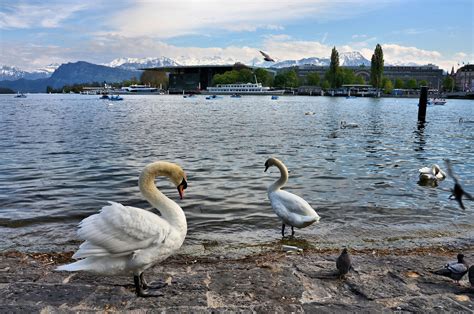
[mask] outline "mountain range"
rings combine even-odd
[[[0,87],[4,87],[23,92],[45,92],[48,85],[54,88],[60,88],[65,85],[69,85],[81,83],[102,82],[113,83],[140,77],[141,73],[141,69],[147,68],[198,65],[212,65],[233,64],[239,61],[231,58],[224,58],[219,56],[215,56],[203,58],[192,58],[181,56],[172,59],[167,57],[151,58],[119,58],[105,64],[98,65],[82,61],[60,65],[56,64],[52,64],[44,68],[29,72],[14,67],[4,66],[0,66]],[[331,63],[329,58],[308,57],[297,60],[285,60],[274,62],[267,62],[260,58],[256,58],[247,63],[247,65],[261,67],[282,68],[306,65],[327,66]],[[370,61],[357,51],[339,54],[340,65],[347,66],[357,66],[361,65],[370,66]]]

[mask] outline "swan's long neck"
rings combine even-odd
[[[288,171],[285,165],[278,160],[275,160],[274,164],[280,171],[281,175],[279,179],[269,186],[268,191],[268,192],[272,192],[277,190],[281,188],[287,183],[288,179]]]
[[[187,224],[184,212],[178,204],[164,195],[161,191],[159,191],[155,184],[155,177],[162,176],[170,177],[170,168],[169,170],[166,164],[158,162],[146,166],[139,177],[139,186],[142,194],[150,204],[160,211],[162,218],[168,221],[172,226],[176,228],[185,236],[187,229]]]

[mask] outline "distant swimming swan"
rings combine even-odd
[[[348,123],[344,120],[340,122],[340,126],[342,129],[349,128],[357,128],[359,127],[358,124],[354,123]]]
[[[434,164],[430,167],[424,167],[420,169],[419,170],[419,178],[421,183],[425,183],[427,184],[434,183],[436,186],[436,182],[444,180],[446,177],[446,173],[440,169],[439,165],[435,164]]]
[[[154,179],[158,176],[164,176],[169,178],[177,187],[180,197],[183,198],[184,191],[187,187],[186,176],[183,170],[177,164],[161,161],[148,164],[140,174],[139,181],[140,191],[150,204],[160,211],[161,217],[149,211],[112,202],[98,213],[90,216],[81,221],[78,236],[85,241],[73,256],[74,259],[82,259],[67,265],[60,266],[55,270],[64,271],[86,271],[104,275],[116,275],[133,274],[136,293],[139,297],[153,296],[144,291],[148,286],[143,276],[144,271],[173,254],[181,247],[187,232],[187,223],[185,215],[180,206],[160,192],[155,185]]]
[[[284,238],[285,225],[291,225],[292,237],[294,234],[294,227],[303,228],[308,226],[315,222],[319,221],[320,217],[312,207],[302,198],[294,194],[281,190],[281,189],[286,183],[288,179],[288,171],[284,164],[279,160],[272,157],[265,162],[265,172],[272,166],[276,166],[280,171],[281,175],[279,179],[268,187],[268,194],[272,207],[276,214],[282,221],[282,235]]]

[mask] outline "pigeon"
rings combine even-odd
[[[342,278],[347,274],[352,267],[351,263],[351,259],[348,253],[347,248],[344,248],[342,252],[336,261],[336,266],[338,270],[339,274],[339,277]]]
[[[469,268],[469,274],[468,274],[470,285],[471,283],[471,287],[474,287],[474,265]]]
[[[451,262],[445,265],[442,269],[434,271],[433,273],[439,275],[443,276],[448,277],[454,280],[459,284],[459,282],[462,278],[468,271],[468,266],[467,262],[464,261],[464,255],[460,253],[460,254],[457,255],[457,261]]]
[[[272,58],[266,53],[262,51],[259,52],[263,55],[265,61],[271,62],[275,62],[276,61]]]
[[[450,160],[446,158],[445,162],[447,166],[447,170],[449,175],[453,180],[455,184],[453,189],[451,189],[451,193],[452,193],[449,197],[449,199],[454,199],[458,202],[460,207],[461,207],[464,211],[465,207],[462,200],[463,196],[470,200],[474,200],[474,197],[469,194],[469,193],[465,192],[461,185],[460,184],[458,178],[455,176],[451,166]]]

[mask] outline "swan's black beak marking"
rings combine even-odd
[[[182,182],[179,184],[177,188],[180,196],[180,199],[183,199],[184,197],[184,191],[187,187],[187,181],[183,178]]]

